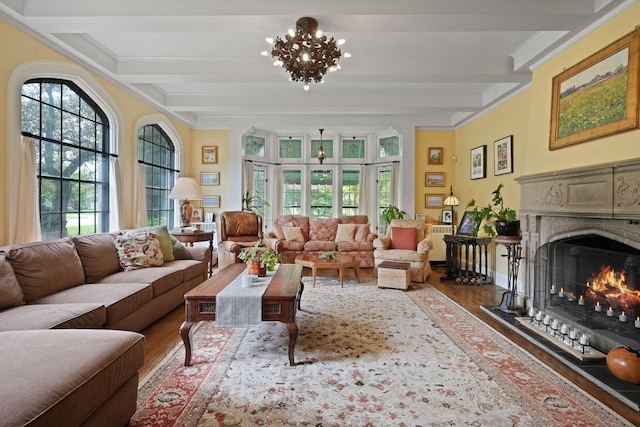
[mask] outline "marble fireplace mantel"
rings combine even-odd
[[[640,249],[640,158],[622,161],[524,176],[515,179],[521,186],[521,206],[519,214],[522,232],[523,276],[524,283],[520,283],[518,291],[528,297],[533,295],[535,254],[538,247],[551,241],[590,234],[600,235]]]

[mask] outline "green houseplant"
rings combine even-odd
[[[381,219],[382,225],[389,225],[393,219],[403,219],[406,212],[400,210],[398,207],[391,205],[384,209],[381,214]]]
[[[244,249],[238,254],[238,258],[245,262],[249,270],[249,274],[255,274],[259,276],[266,276],[266,270],[273,271],[276,265],[280,260],[279,255],[274,250],[267,248],[261,246],[262,241],[257,241],[255,245],[249,248]]]
[[[242,211],[248,211],[253,212],[257,215],[264,216],[264,213],[260,207],[255,204],[258,203],[263,206],[267,207],[271,206],[266,200],[257,193],[250,195],[252,190],[248,189],[244,194],[242,200]]]
[[[513,208],[505,207],[503,197],[501,191],[504,186],[501,182],[493,192],[493,199],[492,203],[482,207],[477,205],[474,198],[467,204],[467,208],[473,208],[472,213],[474,221],[479,224],[484,220],[483,231],[491,236],[502,235],[514,236],[519,235],[519,220],[517,220],[517,213]]]

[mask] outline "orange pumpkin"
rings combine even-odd
[[[607,366],[613,375],[625,381],[636,384],[640,384],[640,356],[639,352],[625,347],[619,347],[609,351],[606,358],[606,362]]]

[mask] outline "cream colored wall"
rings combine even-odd
[[[529,129],[527,143],[522,154],[527,157],[527,161],[524,165],[523,174],[530,174],[551,171],[573,167],[578,167],[637,157],[640,157],[640,130],[631,131],[598,139],[551,151],[548,150],[550,126],[552,78],[567,68],[572,66],[633,30],[640,23],[640,2],[621,13],[535,70],[533,76],[529,114]]]
[[[0,45],[0,110],[0,160],[2,166],[0,176],[0,206],[5,207],[16,202],[7,200],[7,182],[9,178],[6,171],[7,148],[9,143],[17,143],[17,141],[8,141],[7,129],[9,128],[7,121],[8,91],[8,83],[12,74],[19,65],[34,61],[48,61],[56,63],[74,64],[82,68],[73,61],[4,21],[0,20],[0,40],[5,40]],[[125,217],[123,227],[130,227],[133,223],[133,202],[134,168],[137,160],[135,146],[137,142],[137,131],[134,127],[136,122],[145,116],[162,114],[159,110],[96,74],[84,69],[109,95],[119,109],[123,122],[118,124],[122,127],[120,134],[124,138],[123,151],[119,156],[121,162],[124,194]],[[191,154],[193,131],[179,122],[163,115],[175,128],[185,153],[183,164],[178,167],[185,173],[192,173],[196,162]],[[0,245],[7,244],[7,208],[2,208],[0,212]]]
[[[216,214],[226,210],[237,210],[239,206],[230,207],[229,200],[229,183],[233,180],[241,180],[241,173],[239,170],[231,172],[229,169],[229,131],[225,130],[198,130],[193,132],[193,141],[192,148],[189,155],[194,177],[198,180],[201,172],[220,172],[220,186],[201,186],[204,196],[219,196],[221,204],[220,208],[203,207],[205,213],[212,212]],[[218,164],[202,164],[201,159],[202,147],[207,147],[214,146],[218,146]],[[200,206],[200,202],[194,202],[194,205]]]
[[[453,159],[456,151],[455,136],[455,132],[440,130],[435,131],[427,130],[417,130],[415,133],[415,151],[416,155],[415,166],[415,214],[425,214],[426,219],[439,222],[441,218],[442,208],[426,208],[425,198],[427,194],[442,194],[446,198],[449,194],[451,184],[456,192],[455,181],[455,170],[456,164]],[[430,147],[443,147],[443,165],[434,165],[428,164],[428,151]],[[426,186],[426,172],[435,173],[445,173],[444,186],[438,187]]]

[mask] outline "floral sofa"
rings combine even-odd
[[[145,354],[144,337],[137,332],[182,304],[185,293],[205,280],[211,255],[207,247],[186,248],[172,239],[165,227],[116,233],[103,233],[0,247],[0,375],[3,379],[0,383],[0,424],[9,426],[94,425],[126,425],[136,409],[138,370],[143,364]]]
[[[320,254],[324,252],[337,251],[343,254],[350,255],[361,262],[361,267],[374,267],[374,253],[373,241],[377,238],[377,234],[371,232],[368,217],[364,215],[359,215],[325,219],[313,219],[307,216],[283,215],[275,219],[272,230],[265,234],[264,244],[278,253],[283,263],[294,263],[297,256],[301,254]]]

